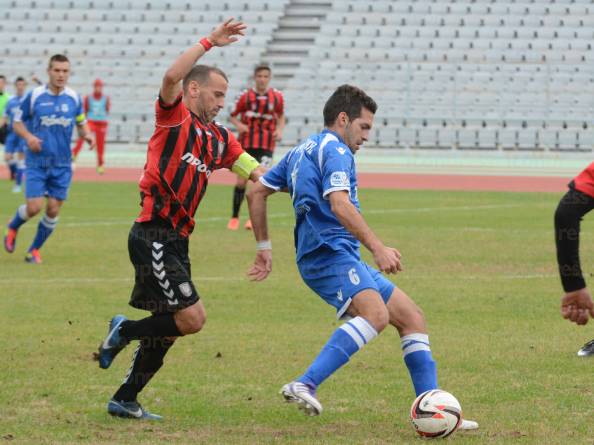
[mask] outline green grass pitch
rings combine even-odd
[[[164,367],[139,398],[144,405],[166,418],[162,423],[117,420],[105,414],[106,403],[127,372],[133,348],[127,348],[105,372],[90,357],[105,334],[108,320],[118,312],[137,319],[145,314],[127,306],[133,275],[127,252],[127,233],[138,210],[137,185],[76,183],[62,213],[57,229],[42,251],[44,265],[28,265],[22,261],[38,221],[30,222],[20,231],[15,255],[0,253],[0,443],[55,444],[191,444],[420,444],[407,418],[414,395],[394,329],[389,328],[321,387],[318,393],[326,411],[319,418],[308,418],[280,400],[278,389],[303,371],[338,325],[331,310],[301,282],[294,263],[291,203],[286,195],[270,197],[270,222],[274,251],[273,273],[267,281],[255,285],[244,277],[256,248],[250,231],[228,232],[225,228],[231,205],[231,188],[211,185],[198,215],[198,224],[190,244],[194,278],[207,310],[208,320],[203,332],[180,340],[169,354]],[[461,444],[592,444],[593,361],[576,357],[575,350],[594,335],[591,327],[579,328],[561,319],[558,308],[561,289],[555,267],[552,215],[560,195],[544,194],[360,190],[365,218],[385,242],[398,248],[403,255],[405,271],[394,279],[425,311],[441,386],[458,397],[467,416],[480,422],[480,431],[453,435],[449,442]],[[581,253],[588,278],[593,264],[594,218],[585,218]],[[10,194],[7,181],[0,183],[0,221],[10,218],[23,198]]]

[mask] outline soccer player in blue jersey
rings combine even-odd
[[[9,100],[4,111],[3,121],[7,122],[7,134],[5,144],[5,160],[10,170],[11,178],[14,178],[15,184],[12,190],[15,193],[20,193],[23,174],[25,169],[24,152],[26,145],[25,140],[16,134],[13,130],[12,125],[15,113],[20,106],[25,97],[26,86],[27,84],[24,78],[18,77],[15,81],[15,85],[16,95]]]
[[[360,212],[358,197],[354,155],[368,138],[377,105],[365,92],[355,86],[343,85],[336,90],[326,103],[323,112],[325,129],[319,134],[311,136],[294,148],[247,193],[251,217],[258,246],[257,260],[249,272],[252,279],[259,281],[267,277],[271,270],[271,244],[267,234],[266,211],[266,197],[277,191],[288,191],[292,199],[296,217],[295,238],[297,267],[305,283],[337,311],[337,318],[345,321],[332,335],[317,357],[302,376],[282,387],[281,393],[287,402],[295,403],[308,415],[319,415],[323,410],[316,394],[318,386],[350,360],[353,355],[378,335],[390,323],[400,333],[402,352],[417,395],[438,387],[436,365],[432,355],[424,316],[413,300],[380,273],[394,274],[402,270],[401,256],[397,249],[385,245],[368,226]],[[360,244],[364,245],[372,254],[378,271],[360,259]],[[464,420],[460,428],[465,429],[479,428],[476,422]]]
[[[14,253],[17,231],[23,224],[42,210],[45,198],[47,200],[45,212],[38,225],[37,232],[25,258],[27,262],[35,264],[41,263],[40,249],[57,225],[60,208],[66,199],[72,176],[70,147],[73,129],[76,124],[80,136],[94,147],[95,141],[87,126],[80,95],[66,86],[70,72],[70,63],[66,56],[58,54],[50,58],[47,72],[49,77],[48,84],[37,87],[28,93],[14,116],[13,127],[16,134],[25,139],[27,146],[26,154],[25,189],[26,204],[21,205],[7,227],[3,245],[8,253]]]

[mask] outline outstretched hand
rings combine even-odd
[[[594,306],[591,295],[587,288],[582,289],[566,293],[561,300],[561,313],[563,317],[579,325],[584,325],[588,323],[590,317],[594,318]]]
[[[211,43],[215,46],[225,46],[237,41],[239,36],[245,35],[244,31],[248,27],[242,21],[235,21],[231,18],[219,25],[214,29],[208,38]]]
[[[270,273],[272,269],[272,254],[271,250],[258,250],[254,262],[247,274],[251,281],[261,281],[265,279]]]

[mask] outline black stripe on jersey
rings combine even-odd
[[[216,161],[224,159],[225,157],[228,146],[229,140],[229,135],[228,130],[224,127],[220,126],[216,126],[222,136],[224,145],[223,145],[222,149],[217,158],[213,159]],[[217,151],[218,149],[218,142],[217,144]]]
[[[211,143],[212,153],[212,162],[216,162],[217,159],[219,154],[219,142],[217,136],[216,138],[216,134],[211,131],[212,135]]]
[[[198,171],[194,176],[189,190],[184,201],[183,206],[188,214],[192,211],[191,207],[199,182],[201,174]],[[204,160],[208,145],[208,140],[207,136],[203,130],[202,132],[201,157],[202,160]],[[207,168],[211,171],[211,165]]]
[[[248,122],[248,130],[249,136],[248,143],[248,147],[254,147],[254,138],[255,134],[253,125],[255,118],[251,117]],[[257,96],[254,90],[250,90],[248,93],[248,110],[252,111],[251,110],[251,101],[249,100],[250,96],[250,94],[254,93],[254,99],[256,102],[256,112],[257,110]]]
[[[269,98],[272,94],[273,102],[273,108],[272,112],[273,118],[269,123],[268,128],[269,132],[268,137],[268,142],[267,149],[271,151],[273,146],[274,140],[274,131],[276,127],[276,116],[275,116],[277,105],[277,96],[271,88],[269,91]]]
[[[177,194],[184,178],[187,170],[190,165],[189,163],[181,160],[181,157],[179,161],[179,166],[171,183],[171,187],[173,191]],[[183,156],[189,153],[192,154],[193,148],[197,135],[194,125],[191,125],[190,128],[188,138],[185,145]]]
[[[156,220],[160,212],[164,207],[164,200],[162,196],[159,192],[157,185],[153,185],[150,190],[151,190],[151,194],[153,201],[153,205],[151,217],[152,220]],[[144,200],[144,195],[143,198]]]
[[[164,178],[165,172],[169,164],[171,157],[173,153],[179,137],[181,127],[178,126],[170,128],[165,145],[163,151],[159,160],[159,170],[160,176],[162,183],[167,190],[169,188]]]
[[[179,221],[178,223],[178,227],[184,227],[190,222],[190,218],[188,215],[184,215]],[[193,232],[191,231],[193,230],[189,230],[189,233]],[[197,174],[196,176],[198,176]]]
[[[269,95],[267,91],[266,96],[266,100],[263,105],[261,109],[262,110],[259,110],[260,113],[258,135],[258,143],[257,147],[260,148],[264,148],[264,122],[265,124],[264,114],[267,113],[268,109],[269,99]]]

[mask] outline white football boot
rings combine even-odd
[[[283,386],[280,392],[287,403],[296,403],[299,409],[303,411],[310,416],[315,416],[320,415],[323,409],[321,404],[316,397],[315,391],[303,383],[294,381]]]

